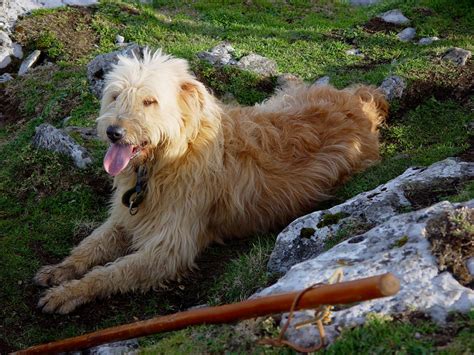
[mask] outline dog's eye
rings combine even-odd
[[[144,99],[143,102],[144,106],[149,106],[153,104],[156,104],[157,103],[156,99],[152,98],[146,98],[148,99]]]
[[[112,96],[112,100],[115,101],[117,100],[118,96],[119,95],[115,94]]]

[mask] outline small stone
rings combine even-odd
[[[415,38],[416,34],[416,29],[411,27],[407,27],[409,28],[406,28],[397,34],[397,38],[398,37],[400,41],[406,42],[410,41]]]
[[[379,88],[384,94],[389,101],[397,98],[401,98],[405,89],[407,85],[404,79],[398,76],[393,75],[386,78],[382,83]]]
[[[474,277],[474,257],[472,257],[467,260],[466,265],[468,269],[470,274]]]
[[[350,0],[350,4],[354,6],[368,6],[376,4],[380,2],[380,0]]]
[[[67,134],[63,131],[56,128],[49,124],[42,124],[36,128],[36,132],[33,141],[33,145],[38,148],[49,150],[58,153],[66,155],[73,159],[75,165],[79,168],[84,168],[93,162],[92,161],[86,149],[79,145]]]
[[[414,338],[417,339],[421,339],[421,337],[422,337],[420,333],[416,332],[414,335]]]
[[[385,22],[394,24],[401,25],[409,23],[411,21],[406,17],[405,17],[401,11],[397,9],[396,9],[385,12],[377,16],[380,18]]]
[[[328,76],[324,76],[319,78],[313,83],[313,85],[318,86],[320,86],[329,85],[330,79],[330,77]]]
[[[439,38],[435,36],[436,37],[427,37],[421,38],[418,42],[419,45],[429,45],[433,43],[434,41],[438,41],[439,39]]]
[[[233,58],[233,54],[235,50],[229,42],[222,42],[217,45],[208,51],[203,51],[198,53],[197,56],[201,59],[206,61],[213,65],[234,65],[238,62]]]
[[[116,44],[123,44],[125,40],[125,38],[124,37],[120,35],[116,35],[116,36],[115,40]]]
[[[286,74],[282,74],[277,77],[277,86],[281,89],[296,85],[302,84],[303,80],[297,76],[289,73],[284,73]]]
[[[0,75],[0,84],[2,83],[9,82],[7,81],[13,80],[13,79],[12,75],[8,73],[3,73],[5,74]]]
[[[277,65],[275,61],[254,53],[252,53],[243,57],[237,62],[237,66],[242,69],[250,71],[265,76],[272,76],[277,74]]]
[[[137,349],[139,348],[139,344],[137,339],[128,339],[130,340],[119,341],[111,343],[104,344],[91,348],[87,350],[87,354],[92,355],[108,355],[131,354],[138,354]]]
[[[353,48],[353,49],[346,50],[345,54],[346,53],[348,55],[352,55],[356,56],[363,57],[363,56],[362,52],[358,49],[357,48]]]
[[[35,50],[22,62],[19,70],[17,74],[21,76],[26,74],[29,70],[36,62],[41,54],[41,51],[37,50]]]
[[[467,61],[472,55],[471,51],[466,50],[461,48],[453,47],[455,48],[450,48],[444,55],[442,59],[448,61],[449,61],[459,66],[464,66],[467,62]]]

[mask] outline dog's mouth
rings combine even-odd
[[[147,145],[147,141],[139,145],[125,144],[117,143],[111,144],[104,158],[103,165],[106,172],[112,176],[116,176],[117,175],[126,168],[130,161],[139,156]]]

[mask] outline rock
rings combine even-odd
[[[115,40],[116,44],[123,44],[125,40],[125,38],[124,37],[120,35],[116,35],[116,36]]]
[[[435,41],[437,41],[440,39],[437,37],[423,37],[425,38],[421,38],[418,42],[419,45],[427,45],[431,44]]]
[[[453,47],[455,48],[451,48],[444,54],[445,55],[441,58],[446,61],[449,61],[459,66],[464,66],[467,62],[467,61],[472,55],[471,51],[466,50],[461,48]]]
[[[199,52],[197,55],[200,59],[205,60],[213,65],[236,65],[237,61],[233,57],[234,49],[230,43],[226,42],[221,42],[209,51]]]
[[[257,54],[252,53],[248,55],[243,57],[237,62],[237,66],[242,69],[254,72],[261,75],[266,76],[272,76],[277,74],[277,65],[275,61],[262,56]]]
[[[96,128],[92,127],[86,127],[72,126],[68,126],[63,129],[63,130],[69,134],[72,133],[76,133],[80,135],[82,139],[89,141],[92,140],[98,139]]]
[[[399,25],[403,25],[408,23],[411,21],[406,17],[405,17],[401,11],[397,9],[393,10],[391,10],[376,16],[380,18],[385,22]]]
[[[395,75],[393,75],[386,78],[379,87],[379,88],[384,94],[386,98],[390,101],[396,98],[401,98],[405,89],[407,85],[404,79]]]
[[[275,246],[268,263],[268,271],[272,273],[283,274],[289,270],[291,266],[319,255],[327,248],[326,243],[345,232],[346,237],[356,235],[384,222],[408,209],[418,208],[420,204],[412,197],[418,194],[422,195],[428,191],[445,189],[465,181],[474,179],[474,163],[460,162],[451,158],[434,164],[427,168],[409,168],[403,174],[371,191],[362,193],[343,203],[327,210],[317,211],[299,218],[293,222],[278,235]]]
[[[474,210],[474,200],[465,203],[453,204],[445,201],[417,211],[393,216],[367,232],[343,242],[315,258],[293,266],[290,271],[275,284],[252,296],[257,297],[303,289],[315,283],[326,282],[331,275],[343,265],[344,280],[351,280],[391,272],[400,279],[401,291],[395,296],[360,303],[344,309],[333,311],[332,322],[325,327],[331,342],[337,336],[341,328],[357,326],[364,323],[369,314],[377,314],[381,316],[416,311],[427,313],[435,322],[443,323],[449,311],[467,312],[474,307],[474,291],[461,285],[449,271],[440,272],[436,259],[432,253],[432,246],[427,237],[427,226],[436,219],[458,211],[462,208]],[[311,335],[314,343],[320,338],[315,334],[315,327],[305,327],[298,330],[291,326],[286,338],[291,341],[303,346],[313,345],[307,341]],[[310,311],[296,312],[298,319],[310,316]],[[455,164],[453,160],[448,164]],[[281,326],[285,320],[283,316]]]
[[[11,62],[11,58],[10,58],[13,53],[13,44],[10,38],[6,32],[2,31],[0,31],[0,69],[6,68]]]
[[[376,4],[380,2],[380,0],[350,0],[350,4],[354,6],[367,6]]]
[[[115,342],[101,345],[96,347],[90,348],[87,350],[87,354],[92,355],[118,355],[127,354],[129,355],[134,354],[138,354],[138,350],[139,344],[137,339],[129,339],[131,340],[119,341]]]
[[[55,152],[66,155],[73,159],[76,166],[80,168],[84,168],[92,162],[91,158],[86,150],[75,142],[70,136],[63,131],[56,128],[49,124],[42,124],[36,128],[36,133],[33,139],[33,145],[38,148],[46,149]]]
[[[313,83],[313,85],[318,86],[329,85],[330,79],[330,77],[328,76],[324,76],[319,78]]]
[[[286,74],[282,74],[277,77],[277,87],[281,89],[289,87],[294,85],[298,85],[303,83],[303,80],[297,76],[289,73],[284,73]]]
[[[470,274],[470,275],[474,277],[474,257],[472,257],[468,259],[466,263],[467,268]]]
[[[42,52],[38,50],[34,50],[21,64],[18,73],[19,76],[25,75],[28,71],[36,62],[40,56]]]
[[[357,48],[353,48],[353,49],[346,50],[345,54],[346,53],[348,55],[352,55],[356,56],[363,57],[363,56],[362,52],[358,49]]]
[[[23,53],[22,46],[18,43],[13,43],[12,50],[12,55],[18,59],[22,59],[23,57]]]
[[[406,28],[397,34],[397,38],[398,37],[400,41],[406,42],[410,41],[414,39],[416,35],[416,29],[411,27],[407,27],[409,28]]]
[[[96,97],[101,98],[104,84],[105,74],[111,70],[113,66],[118,62],[118,55],[131,57],[134,55],[141,58],[144,47],[140,46],[136,44],[130,44],[122,49],[108,53],[96,56],[93,60],[88,63],[87,68],[87,76],[90,84],[90,88]]]
[[[13,80],[13,79],[12,75],[8,73],[3,73],[5,74],[0,75],[0,84],[4,83],[8,81]]]

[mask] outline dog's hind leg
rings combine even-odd
[[[130,244],[126,234],[121,228],[117,227],[109,220],[95,230],[90,236],[86,238],[76,247],[72,250],[71,255],[58,264],[45,266],[40,269],[34,278],[34,282],[39,285],[44,286],[58,285],[64,282],[81,276],[87,272],[91,267],[112,261],[125,254]]]

